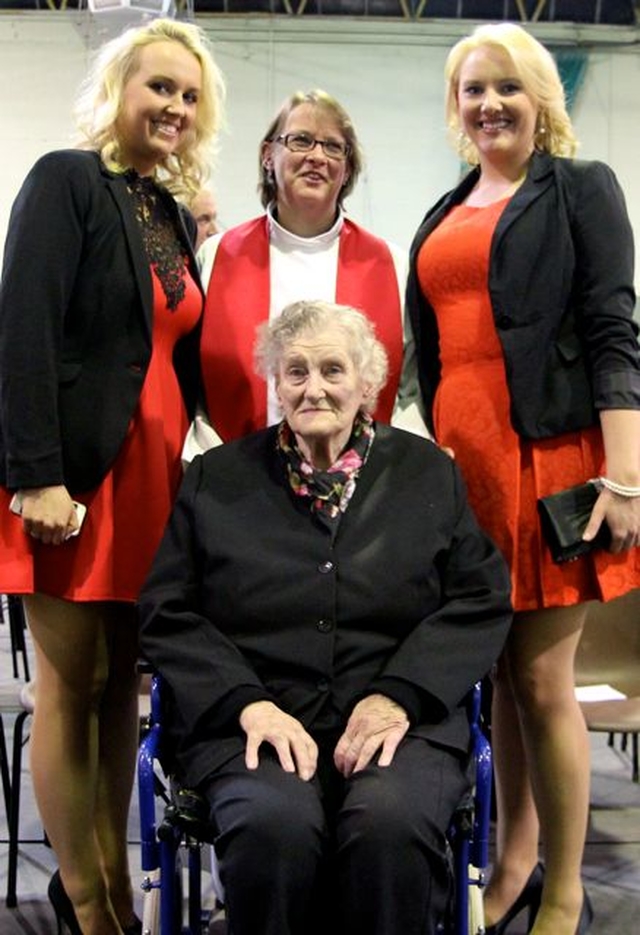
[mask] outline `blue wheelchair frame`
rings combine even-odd
[[[141,866],[146,876],[142,885],[149,899],[159,898],[159,931],[149,935],[200,935],[209,923],[210,914],[202,909],[202,844],[213,844],[213,831],[205,816],[180,807],[172,791],[170,777],[162,783],[157,773],[162,733],[161,678],[155,673],[151,679],[151,710],[140,746],[138,761],[138,784],[141,831]],[[468,711],[471,734],[471,751],[475,767],[474,787],[457,809],[451,824],[448,837],[453,853],[455,892],[452,925],[442,930],[443,935],[484,935],[482,923],[471,928],[469,918],[470,894],[475,891],[477,895],[485,885],[488,866],[492,780],[492,759],[490,743],[481,729],[481,688],[478,682],[470,694]],[[187,918],[185,923],[183,897],[183,854],[187,854]],[[156,824],[156,800],[159,792],[165,803],[164,817],[160,825]],[[224,902],[223,890],[213,865],[213,888],[220,905]]]

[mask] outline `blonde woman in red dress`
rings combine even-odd
[[[519,910],[529,909],[529,931],[536,935],[574,935],[588,930],[594,913],[580,877],[589,803],[589,746],[584,722],[574,694],[573,663],[590,600],[609,600],[640,585],[640,364],[634,310],[632,233],[620,187],[611,169],[602,163],[573,160],[576,144],[555,62],[545,48],[520,27],[508,23],[481,26],[451,49],[446,68],[448,117],[461,155],[473,168],[456,189],[428,211],[412,247],[409,299],[423,394],[438,443],[451,447],[467,481],[470,499],[479,520],[500,547],[511,568],[515,620],[496,674],[492,722],[497,780],[497,859],[485,902],[487,933],[504,933]],[[591,540],[606,520],[612,535],[609,551],[597,550],[569,564],[555,565],[539,529],[536,499],[596,476],[605,478],[584,536]],[[537,863],[541,835],[545,862]]]
[[[219,125],[223,82],[202,33],[194,26],[160,18],[111,40],[100,52],[77,101],[79,148],[52,152],[37,161],[20,190],[11,215],[0,295],[0,591],[23,596],[36,653],[37,679],[31,750],[32,773],[38,808],[59,863],[48,890],[56,915],[72,932],[87,935],[134,935],[142,926],[135,916],[127,857],[126,829],[137,743],[137,622],[134,604],[165,525],[181,475],[180,450],[197,395],[199,322],[203,304],[192,248],[196,225],[173,197],[189,198],[207,177],[211,146]],[[87,508],[80,533],[74,499]],[[12,499],[22,515],[9,511]]]

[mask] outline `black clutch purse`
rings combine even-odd
[[[603,523],[595,539],[588,543],[581,538],[599,494],[598,486],[591,481],[539,499],[537,503],[543,535],[550,549],[554,562],[559,564],[570,561],[597,548],[604,548],[610,543],[610,533],[608,527]]]

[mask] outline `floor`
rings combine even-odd
[[[584,860],[583,878],[595,908],[596,921],[591,930],[595,935],[634,935],[639,931],[640,901],[640,785],[632,783],[629,753],[607,747],[606,735],[592,734],[592,788],[590,822]],[[4,935],[45,935],[56,932],[56,923],[46,897],[47,882],[56,865],[54,855],[45,844],[33,798],[28,769],[28,750],[25,750],[23,774],[20,831],[21,840],[18,871],[18,908],[6,909],[4,901],[7,873],[7,827],[4,809],[0,807],[0,932]],[[13,677],[8,626],[0,624],[0,708],[21,683]],[[140,868],[139,832],[137,820],[137,804],[133,801],[130,822],[130,860],[138,895],[138,911],[142,916],[142,896],[139,885],[143,878]],[[517,921],[510,927],[510,935],[522,935],[526,931],[524,921]],[[10,714],[3,714],[6,732],[10,740],[12,719]],[[225,930],[217,921],[211,926],[210,935]]]

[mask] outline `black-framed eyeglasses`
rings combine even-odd
[[[275,142],[282,143],[290,152],[304,153],[308,153],[313,151],[317,145],[320,145],[325,156],[334,160],[342,160],[346,159],[350,151],[350,147],[347,143],[335,140],[317,139],[306,133],[288,133],[290,134],[280,135],[275,138]]]

